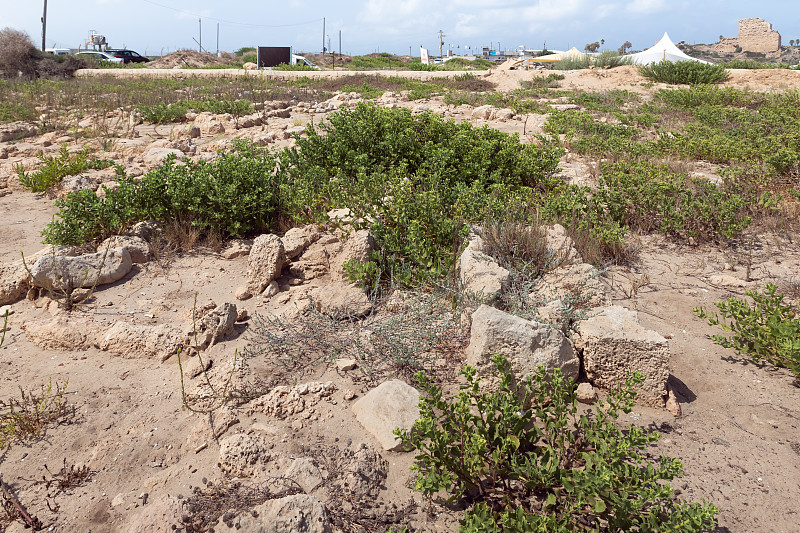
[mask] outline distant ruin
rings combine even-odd
[[[714,48],[719,52],[727,52],[729,53],[741,51],[746,52],[769,53],[781,51],[781,38],[780,33],[772,29],[772,24],[760,18],[739,19],[738,34],[736,38],[721,38]]]

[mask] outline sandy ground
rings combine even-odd
[[[66,396],[76,411],[71,423],[49,428],[43,438],[14,446],[0,454],[0,475],[24,506],[52,531],[75,532],[159,531],[145,528],[147,511],[164,502],[186,500],[196,488],[222,482],[218,438],[241,433],[266,437],[272,445],[265,475],[277,476],[303,456],[333,460],[363,444],[379,450],[378,444],[358,423],[349,406],[369,389],[357,373],[315,369],[293,376],[297,383],[331,380],[338,388],[330,398],[320,400],[308,417],[281,419],[242,412],[193,413],[183,407],[180,371],[175,356],[164,361],[120,357],[92,348],[75,351],[41,350],[29,342],[22,327],[51,321],[51,312],[24,300],[13,304],[6,340],[0,350],[0,400],[19,396],[19,388],[35,389],[49,382],[68,383]],[[708,339],[716,331],[694,316],[693,309],[771,282],[784,286],[800,278],[800,247],[794,234],[755,233],[753,251],[707,246],[679,246],[654,237],[642,238],[641,259],[634,268],[613,267],[601,277],[615,304],[638,310],[641,322],[670,340],[672,384],[684,413],[677,419],[664,410],[639,407],[623,422],[659,430],[664,436],[652,451],[681,459],[686,477],[673,482],[685,499],[713,501],[720,509],[718,532],[796,532],[800,521],[794,504],[800,497],[800,403],[797,382],[788,371],[747,363]],[[300,302],[310,287],[327,282],[325,278],[294,286],[288,273],[279,280],[281,291],[273,300],[235,300],[234,289],[245,284],[246,257],[227,260],[214,251],[205,249],[182,255],[168,254],[135,268],[123,280],[99,288],[92,301],[72,313],[72,320],[87,318],[102,325],[122,318],[143,325],[168,323],[185,326],[195,302],[232,302],[252,313],[284,313]],[[404,521],[423,531],[456,531],[459,514],[441,509],[433,519],[423,509],[421,496],[411,490],[410,453],[380,452],[387,464],[380,491],[353,501],[358,516],[385,516],[395,506]],[[52,199],[17,190],[0,198],[0,262],[16,261],[20,250],[29,255],[42,248],[40,233],[55,212]],[[652,92],[631,68],[569,73],[564,86],[595,90],[624,89]],[[800,73],[783,71],[734,72],[729,85],[757,90],[798,87]],[[234,334],[204,354],[214,360],[214,368],[224,368],[247,344],[253,321],[236,324]],[[88,481],[63,493],[38,481],[61,468],[63,464],[87,466],[93,473]],[[532,73],[508,72],[488,76],[502,88],[510,88]],[[251,360],[247,377],[269,380],[273,369],[266,361]],[[163,75],[253,75],[252,71],[187,71],[163,71]],[[271,128],[308,120],[310,116],[295,112],[290,119],[272,119]],[[577,178],[586,177],[586,163],[572,158],[568,166]],[[505,131],[523,132],[523,122],[489,122]],[[158,70],[111,71],[102,75],[162,75]],[[172,134],[141,125],[142,134],[159,138]],[[404,103],[408,107],[430,106],[444,113],[447,107],[435,102]],[[469,120],[467,109],[449,110],[450,117]],[[187,378],[185,388],[192,389],[204,378]],[[219,142],[221,136],[203,136],[197,143]],[[420,77],[453,73],[390,73]],[[712,283],[712,275],[729,275],[724,284]],[[23,531],[20,521],[6,525],[8,531]],[[11,159],[2,167],[10,177]],[[354,399],[346,399],[346,391],[356,392]],[[385,525],[376,525],[373,531],[386,531]]]

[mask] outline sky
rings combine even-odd
[[[351,55],[386,52],[418,55],[420,45],[437,55],[440,29],[444,34],[444,50],[451,48],[457,53],[470,52],[485,46],[510,50],[522,45],[530,49],[566,50],[572,46],[582,49],[587,43],[604,41],[603,49],[615,50],[628,40],[635,50],[647,49],[667,31],[674,42],[684,40],[691,43],[715,43],[721,35],[735,38],[740,18],[761,17],[781,33],[784,46],[792,39],[800,39],[800,10],[787,0],[694,0],[382,0],[329,1],[313,0],[227,0],[223,1],[197,0],[48,0],[46,46],[76,48],[85,42],[91,29],[105,36],[112,47],[126,47],[148,55],[160,55],[182,48],[198,48],[197,40],[209,51],[234,51],[247,46],[292,46],[296,53],[321,51],[323,43],[338,52],[341,31],[341,52]],[[27,32],[38,47],[41,43],[43,0],[0,0],[0,28],[9,27]]]

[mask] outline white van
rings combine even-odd
[[[44,52],[49,53],[55,55],[69,55],[72,51],[68,48],[46,48]]]

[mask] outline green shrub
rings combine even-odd
[[[604,68],[608,69],[631,64],[631,60],[629,56],[624,56],[614,51],[602,51],[599,55],[594,57],[593,60],[595,67]]]
[[[553,63],[553,70],[577,70],[586,69],[591,66],[591,60],[588,55],[581,57],[567,57]]]
[[[353,92],[357,93],[364,99],[372,99],[380,97],[385,92],[381,89],[373,86],[366,81],[360,86],[346,85],[341,88],[341,92]]]
[[[644,381],[640,373],[596,405],[596,414],[578,414],[574,384],[558,370],[550,375],[541,367],[536,375],[517,385],[505,356],[497,355],[493,359],[499,384],[498,392],[482,392],[475,370],[467,366],[461,371],[466,381],[454,399],[445,398],[442,390],[421,373],[417,375],[425,395],[419,402],[420,415],[410,431],[394,431],[405,445],[418,451],[413,469],[420,472],[414,487],[429,499],[446,490],[450,501],[461,501],[469,506],[459,532],[603,531],[676,532],[701,531],[715,526],[717,509],[710,503],[688,503],[677,499],[668,482],[681,475],[682,465],[678,460],[665,457],[648,459],[647,447],[661,436],[637,427],[621,429],[615,423],[620,413],[630,413],[635,396],[632,387]]]
[[[158,102],[150,105],[142,104],[136,105],[136,110],[141,114],[144,121],[156,124],[161,124],[177,122],[183,120],[188,110],[187,102],[168,103]]]
[[[69,153],[66,145],[62,145],[58,156],[48,156],[42,153],[37,156],[42,164],[39,170],[29,174],[20,165],[17,169],[18,178],[21,184],[33,192],[43,192],[59,182],[65,177],[78,174],[89,169],[105,169],[114,163],[109,160],[98,159],[88,157],[89,150],[85,148],[72,156]]]
[[[241,237],[252,231],[261,231],[274,226],[278,212],[278,186],[275,180],[275,157],[245,141],[236,141],[231,152],[221,152],[213,163],[184,161],[179,165],[172,156],[159,167],[149,172],[139,181],[122,177],[119,189],[106,191],[105,200],[89,190],[72,193],[55,203],[59,210],[57,217],[44,231],[45,242],[53,244],[76,244],[120,233],[131,224],[148,219],[186,223],[203,230],[218,232],[224,236]]]
[[[0,123],[3,123],[17,121],[30,121],[36,118],[37,114],[36,110],[32,104],[27,105],[10,102],[0,102]]]
[[[800,317],[796,308],[782,303],[784,294],[780,293],[775,285],[767,284],[765,292],[749,290],[745,293],[752,301],[752,305],[745,299],[732,297],[715,304],[721,315],[709,315],[702,307],[693,309],[700,318],[707,320],[710,325],[719,326],[726,332],[731,332],[733,336],[716,335],[712,337],[715,343],[726,348],[732,348],[739,354],[749,356],[753,362],[759,363],[763,360],[778,366],[787,368],[800,377]]]
[[[463,222],[479,222],[491,213],[502,211],[509,201],[524,199],[534,187],[551,187],[561,150],[551,146],[522,145],[516,137],[488,128],[473,128],[470,124],[447,121],[430,112],[414,116],[406,109],[387,109],[361,102],[356,108],[332,114],[318,129],[309,128],[307,138],[298,138],[296,147],[282,153],[283,186],[293,193],[284,197],[294,205],[285,207],[289,213],[313,212],[319,215],[331,208],[349,208],[375,235],[382,260],[381,271],[387,276],[398,276],[409,283],[414,278],[438,277],[449,271],[466,231]]]
[[[665,60],[660,62],[649,65],[640,66],[639,71],[641,75],[653,81],[671,84],[686,84],[693,85],[718,83],[727,80],[729,76],[723,65],[706,64],[694,61],[684,61],[674,62]]]

